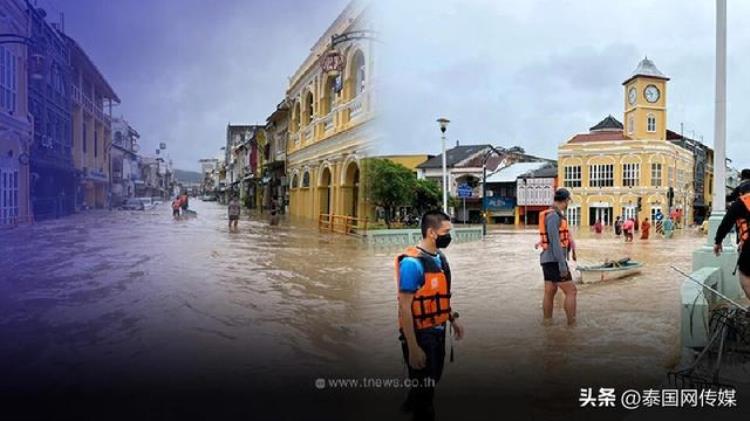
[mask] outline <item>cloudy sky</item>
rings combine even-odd
[[[686,135],[702,136],[707,144],[713,143],[714,0],[579,0],[440,0],[378,0],[376,9],[382,41],[378,59],[381,109],[386,130],[381,146],[382,153],[438,153],[440,138],[434,118],[444,115],[452,120],[449,130],[450,142],[522,145],[528,152],[552,158],[559,143],[588,128],[610,113],[622,120],[622,82],[645,54],[671,79],[668,90],[668,124],[676,132],[683,121]],[[66,31],[86,49],[124,102],[113,113],[125,116],[142,135],[143,151],[151,151],[162,141],[167,143],[170,155],[179,168],[196,169],[198,158],[215,155],[223,142],[226,123],[262,123],[285,93],[288,78],[303,60],[313,44],[343,8],[348,0],[179,0],[38,0],[54,20],[58,12],[65,12]],[[740,166],[750,166],[750,156],[739,152],[748,145],[750,98],[750,54],[750,28],[743,22],[750,13],[750,2],[729,2],[728,154]]]
[[[382,69],[387,92],[383,97],[387,135],[382,146],[385,153],[410,152],[440,152],[439,132],[435,119],[443,114],[452,121],[448,130],[450,143],[491,143],[504,146],[521,145],[529,152],[554,159],[557,146],[577,132],[585,131],[610,113],[622,121],[623,88],[621,84],[646,54],[671,80],[668,86],[668,128],[678,132],[683,121],[686,136],[703,136],[705,143],[713,145],[715,6],[714,0],[603,0],[589,1],[535,0],[501,1],[415,0],[380,8],[383,37]],[[728,40],[728,155],[739,166],[749,166],[750,102],[750,28],[746,23],[750,12],[750,2],[729,1]]]

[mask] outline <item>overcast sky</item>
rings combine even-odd
[[[443,115],[453,120],[448,130],[450,142],[520,145],[531,153],[554,159],[557,145],[578,132],[585,131],[609,113],[622,120],[622,82],[646,54],[668,77],[668,125],[677,132],[684,121],[686,135],[703,136],[707,145],[713,143],[714,0],[630,0],[626,1],[496,0],[379,0],[377,9],[382,50],[378,53],[380,101],[386,132],[380,146],[383,153],[439,153],[439,133],[434,119]],[[54,21],[58,12],[65,12],[66,31],[84,47],[123,101],[113,114],[125,116],[142,135],[143,151],[150,152],[161,142],[165,142],[177,167],[196,170],[198,158],[215,155],[224,141],[226,123],[262,123],[285,94],[287,79],[303,61],[312,45],[346,5],[347,0],[223,0],[219,1],[197,0],[38,0]],[[750,166],[750,156],[739,152],[748,145],[750,97],[750,49],[750,28],[744,23],[750,14],[750,2],[729,1],[728,155],[740,166]]]
[[[623,121],[623,82],[646,54],[671,80],[668,86],[668,128],[678,132],[683,121],[686,135],[703,136],[706,144],[713,145],[715,0],[671,0],[585,1],[537,0],[501,1],[415,0],[380,8],[383,37],[383,77],[387,92],[382,98],[388,132],[382,145],[384,153],[439,153],[440,143],[436,117],[445,115],[452,121],[448,129],[450,143],[491,143],[504,146],[521,145],[528,152],[555,159],[557,146],[575,133],[586,131],[609,113]],[[750,28],[747,24],[750,2],[729,1],[728,46],[728,155],[739,166],[750,166],[748,150],[750,129]]]

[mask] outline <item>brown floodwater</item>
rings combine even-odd
[[[42,388],[47,391],[128,384],[157,384],[161,389],[186,385],[197,391],[223,384],[256,391],[258,384],[269,390],[308,395],[330,415],[348,405],[357,414],[370,419],[394,418],[403,389],[319,390],[313,386],[316,378],[401,377],[405,372],[397,337],[393,257],[400,249],[371,249],[357,239],[320,232],[307,222],[284,219],[280,226],[270,226],[261,216],[243,217],[238,233],[228,231],[224,205],[194,200],[190,206],[199,213],[196,219],[175,221],[167,204],[148,211],[94,211],[0,233],[0,356],[5,380],[0,382],[3,391]],[[461,415],[461,396],[482,394],[502,396],[509,391],[548,412],[576,407],[576,396],[546,396],[543,391],[567,386],[661,386],[665,373],[679,361],[680,287],[682,280],[668,265],[689,270],[692,252],[706,240],[695,232],[678,232],[672,240],[654,239],[627,244],[610,233],[597,236],[583,230],[575,233],[580,261],[594,262],[625,256],[647,263],[641,274],[625,279],[578,287],[578,326],[567,329],[559,294],[553,326],[541,326],[542,283],[534,230],[492,229],[483,241],[451,245],[446,251],[453,270],[453,304],[466,328],[466,339],[454,344],[455,362],[448,363],[437,396],[455,401],[454,414]],[[378,406],[360,410],[375,401]]]

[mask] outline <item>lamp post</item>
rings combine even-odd
[[[441,133],[442,147],[442,163],[443,195],[443,210],[447,215],[448,211],[448,200],[447,202],[448,194],[447,168],[446,145],[446,138],[445,133],[447,128],[447,124],[451,121],[444,117],[442,117],[437,119],[440,129]]]

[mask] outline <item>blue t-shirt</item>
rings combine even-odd
[[[401,260],[399,270],[399,291],[404,292],[415,293],[424,284],[424,269],[422,264],[418,258],[412,257],[406,257]],[[439,255],[430,255],[434,260],[438,267],[442,267],[441,260]],[[429,328],[442,331],[445,327],[441,325]]]
[[[400,261],[399,276],[400,281],[399,290],[403,292],[415,293],[422,285],[424,281],[424,269],[419,259],[414,257],[406,257]],[[433,258],[438,267],[442,267],[441,260],[439,255],[434,255]]]

